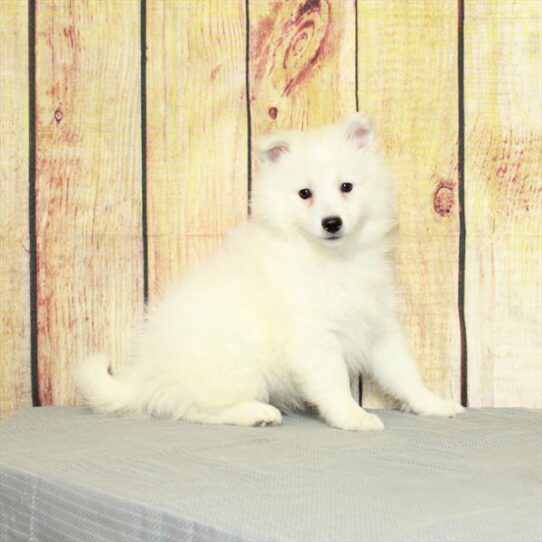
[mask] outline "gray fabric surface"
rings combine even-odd
[[[379,411],[387,428],[383,433],[359,433],[334,430],[312,416],[285,416],[284,426],[255,428],[195,425],[154,419],[146,420],[96,416],[80,408],[22,409],[0,424],[1,534],[2,541],[108,541],[142,540],[157,541],[368,541],[420,541],[515,542],[542,540],[542,418],[540,412],[517,409],[472,409],[456,419],[423,418],[397,412]]]

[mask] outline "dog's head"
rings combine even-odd
[[[259,175],[254,185],[252,197],[252,209],[255,217],[266,222],[287,235],[300,235],[325,247],[339,246],[348,241],[371,241],[390,230],[393,224],[391,185],[386,169],[377,151],[375,133],[371,122],[362,114],[356,113],[339,123],[316,130],[300,132],[281,132],[262,137],[256,142],[256,151],[262,165]]]

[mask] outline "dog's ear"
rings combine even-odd
[[[290,152],[289,144],[281,134],[272,134],[267,136],[263,136],[257,139],[254,146],[258,158],[264,163],[271,164],[279,162],[283,155]]]
[[[348,140],[352,142],[359,149],[368,147],[374,143],[376,139],[372,122],[367,116],[361,113],[353,113],[346,118],[343,124],[345,133]]]

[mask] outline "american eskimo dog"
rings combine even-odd
[[[418,414],[452,416],[464,410],[458,403],[437,396],[426,388],[400,328],[392,259],[394,218],[392,183],[378,151],[373,128],[366,116],[355,113],[342,122],[313,131],[286,131],[263,137],[256,145],[262,167],[253,188],[250,219],[231,233],[222,249],[178,282],[158,305],[150,306],[135,344],[132,361],[119,375],[110,376],[106,357],[98,355],[79,363],[75,371],[76,383],[87,403],[97,412],[160,416],[200,423],[250,425],[281,424],[282,411],[301,409],[310,403],[330,426],[347,430],[383,430],[382,421],[359,406],[350,393],[349,376],[362,373],[370,376],[388,394],[400,401],[404,409]]]

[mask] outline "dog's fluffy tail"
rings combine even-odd
[[[76,365],[74,373],[74,379],[76,386],[82,395],[87,405],[97,412],[103,413],[124,412],[130,410],[132,402],[133,394],[130,386],[125,383],[119,381],[109,374],[109,363],[107,359],[104,355],[95,355],[80,362]]]

